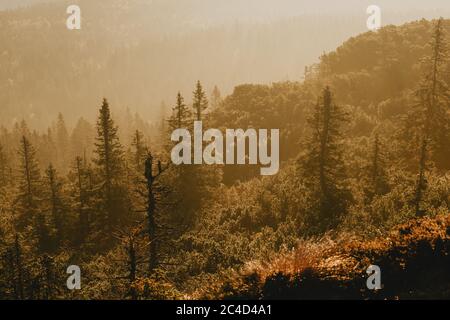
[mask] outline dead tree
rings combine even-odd
[[[154,159],[150,151],[149,153],[148,151],[145,163],[145,173],[147,192],[147,223],[148,225],[147,232],[149,244],[149,273],[151,274],[158,266],[158,256],[157,233],[157,227],[155,214],[156,208],[155,182],[160,175],[169,167],[167,166],[163,168],[161,161],[158,161],[156,165],[156,170],[154,170]]]

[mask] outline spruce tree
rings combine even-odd
[[[421,144],[415,148],[409,148],[417,151],[418,157],[419,169],[414,199],[415,210],[417,215],[421,215],[425,212],[421,208],[421,203],[426,190],[427,160],[434,160],[438,166],[445,168],[448,164],[448,145],[450,142],[450,116],[448,112],[450,103],[450,94],[446,80],[447,78],[446,71],[448,60],[448,49],[442,17],[436,23],[430,44],[431,50],[430,56],[426,57],[424,65],[425,73],[423,79],[415,93],[417,101],[407,118],[407,125],[406,134],[410,137],[413,144],[418,142]]]
[[[448,143],[450,143],[450,116],[448,113],[450,102],[450,94],[447,82],[448,48],[445,32],[442,19],[439,19],[436,23],[430,45],[431,50],[429,56],[425,57],[422,66],[424,70],[423,78],[415,91],[415,103],[406,117],[405,127],[403,131],[404,139],[408,142],[407,147],[409,150],[418,151],[418,162],[422,157],[421,152],[423,143],[423,139],[429,140],[428,145],[426,149],[430,152],[430,159],[436,161],[439,166],[445,166],[448,162]]]
[[[197,81],[196,87],[193,93],[193,107],[196,121],[197,120],[198,121],[202,120],[203,112],[207,109],[208,105],[208,100],[207,102],[206,94],[203,89],[201,84],[200,81]]]
[[[177,198],[178,206],[174,213],[174,218],[180,225],[192,225],[195,220],[196,215],[201,205],[201,199],[206,195],[202,182],[202,172],[198,166],[188,165],[179,165],[174,167],[172,179],[170,184]],[[192,129],[192,112],[186,106],[182,96],[179,92],[177,95],[177,101],[171,116],[168,121],[169,125],[169,137],[173,130],[180,128]],[[201,98],[196,99],[194,93],[194,102],[203,100],[201,97],[204,96],[203,90],[199,84],[197,97]],[[170,141],[167,146],[169,154],[172,148],[176,142]],[[202,110],[200,107],[199,112],[200,120]]]
[[[48,209],[51,215],[54,227],[56,231],[55,240],[55,245],[58,245],[63,238],[65,233],[65,214],[64,201],[62,193],[62,183],[59,178],[56,170],[51,163],[46,170],[47,197],[48,205]]]
[[[24,135],[20,142],[20,148],[18,152],[19,158],[18,194],[16,200],[16,202],[19,207],[19,215],[17,219],[19,230],[21,230],[30,224],[38,212],[39,206],[41,188],[40,181],[40,174],[38,164],[36,158],[36,153],[34,148],[26,137]]]
[[[169,125],[169,129],[170,133],[174,130],[180,128],[189,128],[191,125],[191,113],[184,102],[184,99],[180,92],[178,92],[176,100],[176,104],[172,110],[172,114],[168,121]]]
[[[317,231],[325,231],[336,226],[346,212],[352,197],[347,185],[347,180],[343,155],[342,139],[343,139],[342,127],[347,121],[347,115],[339,106],[334,103],[330,88],[326,87],[323,92],[316,105],[312,117],[308,120],[311,131],[311,134],[307,142],[307,150],[306,154],[302,160],[302,166],[304,175],[305,183],[312,192],[312,208],[313,216],[311,217],[313,226],[317,227]]]
[[[100,186],[103,192],[102,196],[103,208],[105,212],[106,226],[110,227],[118,221],[121,207],[123,208],[121,193],[124,193],[121,189],[122,175],[124,167],[122,146],[121,146],[118,135],[118,128],[112,119],[109,104],[105,98],[99,111],[97,123],[97,134],[95,146],[95,163],[97,167],[100,180]]]

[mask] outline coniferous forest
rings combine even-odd
[[[236,83],[228,93],[217,85],[205,85],[200,72],[191,71],[191,89],[177,88],[149,113],[138,112],[115,94],[138,67],[132,60],[141,57],[142,48],[117,49],[101,67],[92,59],[65,69],[78,89],[59,88],[55,69],[41,73],[47,90],[39,91],[26,79],[27,68],[42,68],[24,56],[14,59],[7,48],[21,42],[14,38],[14,15],[27,22],[32,8],[0,12],[1,37],[6,46],[0,53],[0,106],[4,120],[0,129],[0,300],[105,299],[159,300],[188,299],[450,299],[450,91],[450,19],[415,20],[401,25],[387,25],[376,31],[364,32],[349,38],[303,69],[294,80],[274,80],[271,84]],[[204,131],[208,128],[280,128],[280,169],[276,175],[261,176],[258,164],[176,165],[171,161],[171,133],[178,128],[191,128],[195,120],[203,122]],[[74,107],[90,88],[80,81],[83,68],[91,70],[87,81],[99,82],[97,100],[78,107],[87,114],[74,118],[63,102]],[[367,269],[372,264],[381,268],[383,287],[380,291],[366,288]],[[29,116],[34,95],[41,105],[52,94],[51,85],[58,96],[37,120]],[[71,290],[66,286],[68,266],[78,266],[81,271],[81,289]],[[130,74],[121,74],[125,79],[107,79],[121,76],[113,62],[121,55],[127,58]],[[204,39],[193,39],[195,46],[223,32],[219,30]],[[146,78],[134,89],[145,95]],[[44,11],[53,8],[51,4],[34,7]],[[80,53],[64,47],[64,54]],[[52,24],[43,19],[28,23]],[[55,60],[55,65],[63,67],[63,60]],[[14,116],[15,107],[23,113]],[[134,102],[146,101],[137,96]]]

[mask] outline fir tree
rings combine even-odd
[[[202,120],[202,116],[204,111],[206,110],[208,106],[208,102],[206,97],[206,93],[204,91],[200,82],[201,81],[197,81],[196,87],[194,92],[193,93],[193,107],[196,121],[197,120],[198,121]]]
[[[174,130],[180,128],[187,128],[191,126],[191,113],[184,102],[184,98],[182,96],[180,92],[178,92],[175,106],[173,109],[172,114],[168,121],[170,133]]]
[[[19,191],[16,202],[19,207],[19,215],[17,219],[19,230],[30,224],[38,212],[38,208],[40,199],[40,174],[38,164],[36,160],[36,153],[33,147],[27,138],[23,136],[20,144],[20,148],[18,152],[20,158],[19,161],[18,192]]]
[[[119,217],[121,204],[120,189],[122,178],[121,176],[124,168],[123,163],[123,154],[122,147],[119,140],[118,133],[118,128],[115,124],[111,116],[109,105],[105,98],[100,109],[97,124],[97,136],[95,146],[95,151],[96,157],[95,162],[97,166],[100,179],[100,185],[103,191],[103,204],[106,216],[106,222],[109,227],[116,223]]]
[[[340,107],[335,104],[329,87],[326,87],[323,91],[322,95],[316,105],[312,116],[309,120],[309,124],[312,132],[307,144],[307,152],[302,162],[305,182],[313,194],[313,224],[321,227],[320,231],[324,231],[337,225],[342,217],[347,212],[347,208],[352,197],[347,185],[345,168],[343,159],[342,138],[342,127],[347,121],[347,115]]]
[[[62,183],[59,178],[56,170],[51,163],[46,171],[46,181],[48,192],[47,200],[49,204],[49,208],[56,233],[55,246],[63,239],[65,232],[65,227],[64,225],[65,221],[64,212],[65,214],[64,204],[64,200],[62,194]]]
[[[448,165],[448,145],[450,142],[450,116],[448,112],[450,101],[450,93],[448,88],[447,79],[448,47],[443,24],[443,20],[439,19],[436,24],[430,44],[431,51],[429,56],[425,57],[424,61],[422,65],[424,72],[423,78],[415,92],[415,103],[407,115],[405,128],[403,131],[404,139],[408,142],[406,151],[418,151],[419,156],[415,157],[419,161],[424,156],[419,154],[423,149],[423,139],[428,140],[426,149],[430,154],[430,160],[436,161],[439,166],[446,168]]]
[[[416,91],[417,103],[409,114],[408,118],[410,127],[414,132],[411,134],[413,142],[420,141],[420,145],[418,149],[419,170],[414,199],[415,210],[417,215],[422,215],[421,205],[422,199],[426,189],[427,160],[432,158],[440,165],[447,165],[448,161],[448,145],[450,142],[450,117],[448,111],[450,103],[450,97],[448,87],[446,80],[446,70],[448,59],[448,50],[443,23],[443,19],[439,19],[436,24],[431,42],[431,55],[427,57],[424,64],[426,72],[421,83]]]

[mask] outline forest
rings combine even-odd
[[[175,92],[191,93],[193,84],[200,79],[205,90],[209,95],[217,85],[225,96],[231,93],[236,85],[244,83],[269,83],[289,80],[298,81],[304,76],[304,67],[316,62],[323,51],[332,51],[350,36],[366,31],[365,20],[366,0],[346,0],[342,6],[351,8],[350,12],[335,14],[329,9],[329,0],[316,0],[312,6],[310,0],[237,0],[107,0],[2,0],[0,4],[0,120],[0,125],[10,126],[23,118],[32,127],[41,131],[45,130],[59,112],[63,113],[68,127],[73,128],[78,118],[83,117],[93,120],[96,116],[96,107],[103,97],[107,97],[113,109],[118,111],[128,108],[147,120],[169,115]],[[383,22],[400,24],[422,17],[432,17],[421,0],[410,0],[407,6],[387,0],[377,0],[385,9],[393,7],[393,13],[384,12]],[[81,7],[82,30],[76,31],[66,29],[67,7],[75,3]],[[450,14],[444,0],[430,0],[439,8],[438,15]],[[1,10],[5,2],[13,4],[35,4],[10,10]],[[405,15],[393,14],[400,11]],[[288,16],[280,16],[284,11]]]
[[[306,68],[302,81],[284,81],[266,85],[249,83],[236,86],[230,95],[222,95],[218,86],[210,92],[199,81],[192,83],[192,92],[173,92],[170,114],[162,112],[149,122],[137,113],[115,110],[106,96],[95,104],[96,118],[81,117],[70,130],[63,113],[58,113],[46,130],[34,129],[24,120],[0,128],[0,299],[283,299],[340,298],[359,299],[450,298],[450,277],[446,271],[450,266],[450,119],[449,70],[450,19],[429,20],[424,19],[399,26],[388,26],[350,38],[335,50],[321,56],[319,62]],[[195,119],[203,121],[204,128],[280,128],[280,171],[274,176],[260,176],[259,165],[174,165],[170,160],[170,133],[176,128],[189,128]],[[379,265],[383,273],[383,290],[371,291],[365,287],[366,269],[371,264]],[[81,290],[68,290],[66,268],[75,264],[81,268]]]

